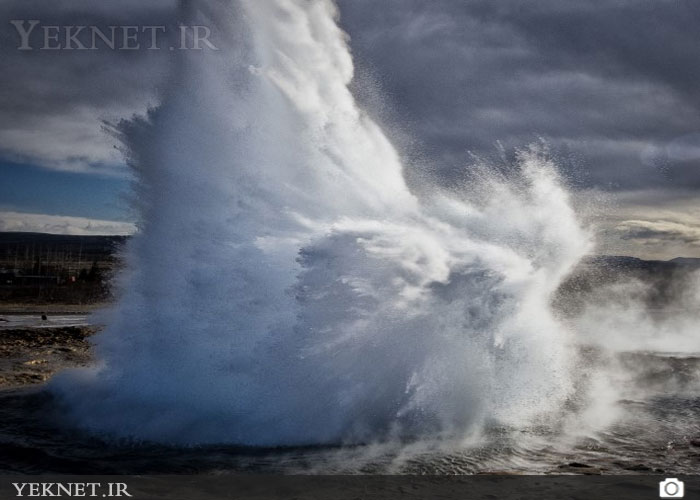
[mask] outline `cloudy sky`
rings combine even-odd
[[[358,99],[376,111],[406,155],[432,167],[438,182],[451,183],[468,167],[471,154],[493,156],[501,146],[508,151],[541,139],[550,143],[581,207],[596,199],[600,252],[658,258],[700,255],[700,31],[700,4],[693,0],[541,0],[537,2],[476,0],[340,0],[341,24],[348,33],[356,64]],[[129,173],[105,123],[146,111],[167,79],[171,55],[167,50],[19,51],[21,39],[11,20],[38,19],[45,25],[172,25],[178,23],[177,1],[4,0],[0,6],[0,179],[0,230],[39,230],[78,233],[130,232],[134,217],[129,208]]]

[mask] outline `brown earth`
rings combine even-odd
[[[50,378],[53,374],[62,369],[88,365],[91,359],[89,337],[97,332],[98,328],[93,326],[70,326],[68,327],[42,328],[28,328],[8,329],[0,331],[0,388],[16,387],[43,382]]]

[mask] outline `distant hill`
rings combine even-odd
[[[692,273],[700,270],[700,258],[677,258],[666,261],[656,260],[647,260],[626,256],[592,256],[582,260],[562,284],[557,292],[554,302],[558,309],[574,314],[602,287],[620,283],[639,282],[645,285],[643,293],[643,300],[646,306],[653,309],[661,309],[672,305]]]
[[[20,269],[32,266],[38,261],[46,265],[59,265],[72,268],[76,267],[80,269],[86,262],[88,266],[93,262],[97,262],[109,267],[113,264],[115,251],[123,245],[127,237],[123,236],[81,236],[23,232],[0,232],[0,268],[9,269]]]
[[[677,257],[668,261],[679,265],[687,265],[691,266],[700,267],[700,259],[698,258]]]
[[[0,232],[0,302],[31,300],[36,302],[45,301],[64,301],[68,303],[103,300],[108,296],[108,278],[118,264],[118,250],[128,241],[129,236],[80,236],[17,232]],[[582,260],[560,287],[555,298],[555,305],[573,313],[598,287],[631,279],[635,279],[651,285],[648,300],[649,307],[662,307],[673,299],[675,285],[691,272],[700,269],[700,259],[680,257],[667,261],[647,260],[626,256],[591,256]]]
[[[582,264],[587,265],[601,266],[613,269],[641,269],[664,268],[670,268],[680,266],[687,266],[700,267],[700,258],[696,258],[678,257],[667,261],[659,260],[644,260],[639,258],[627,256],[592,256],[584,259]]]
[[[35,249],[40,248],[66,252],[84,252],[103,255],[112,252],[116,246],[123,244],[128,236],[93,236],[71,235],[60,235],[43,233],[21,232],[0,232],[0,258],[9,252],[14,253],[20,249]]]
[[[109,295],[109,278],[118,263],[117,254],[128,238],[124,236],[80,236],[22,232],[0,232],[0,302],[11,303],[42,303],[57,302],[69,304],[81,304],[106,300]]]

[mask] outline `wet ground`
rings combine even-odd
[[[0,329],[0,472],[49,473],[92,473],[115,474],[244,472],[291,473],[398,473],[439,474],[489,473],[596,474],[695,474],[700,471],[700,357],[686,354],[628,353],[617,355],[614,361],[617,371],[626,375],[617,382],[627,386],[626,397],[614,402],[619,414],[614,423],[597,431],[575,435],[541,427],[517,430],[494,427],[469,445],[453,446],[436,443],[392,443],[368,446],[255,449],[232,446],[172,447],[155,444],[108,440],[64,427],[59,404],[44,388],[43,382],[62,368],[87,365],[91,362],[89,338],[97,329],[84,324],[85,317],[75,316],[68,318],[58,317],[50,323],[34,318],[15,318],[10,327]]]
[[[89,326],[87,314],[55,314],[33,313],[31,314],[0,314],[0,331],[5,330],[13,330],[23,328],[50,328],[80,326]]]
[[[0,389],[24,386],[43,382],[56,372],[64,368],[87,365],[91,359],[87,338],[97,330],[94,326],[42,326],[35,327],[0,328]]]

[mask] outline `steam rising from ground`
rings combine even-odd
[[[582,338],[589,343],[600,345],[617,352],[636,351],[648,351],[670,353],[700,353],[700,337],[697,333],[700,320],[700,271],[692,269],[680,269],[672,278],[673,285],[664,298],[664,307],[653,306],[652,299],[658,292],[657,283],[636,278],[621,280],[599,286],[584,304],[584,308],[575,319],[576,328]],[[608,332],[616,332],[612,336]]]
[[[53,382],[79,425],[95,431],[182,444],[223,442],[254,445],[286,445],[363,442],[399,437],[463,439],[487,423],[522,428],[561,410],[574,395],[577,360],[572,330],[555,317],[550,303],[563,278],[590,248],[589,236],[578,221],[555,167],[541,147],[522,150],[509,173],[497,175],[478,165],[469,184],[447,192],[420,185],[413,193],[406,187],[399,155],[376,124],[356,103],[348,88],[354,71],[345,36],[335,23],[336,9],[330,1],[199,2],[200,24],[216,24],[221,52],[185,54],[161,105],[145,118],[124,123],[119,129],[138,178],[136,203],[141,215],[140,232],[130,243],[117,306],[104,314],[107,327],[97,340],[98,368],[69,373]]]

